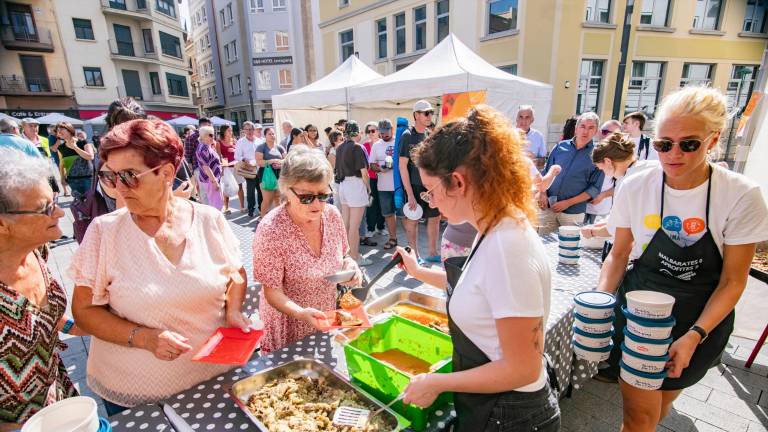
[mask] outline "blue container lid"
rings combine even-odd
[[[643,360],[652,361],[668,361],[670,357],[668,353],[664,355],[660,356],[652,356],[636,352],[627,347],[623,341],[621,347],[622,352],[626,353],[632,356]]]
[[[578,334],[585,337],[593,339],[600,339],[611,338],[614,332],[613,326],[608,332],[600,333],[590,333],[583,330],[579,328],[574,326],[573,329],[574,333]]]
[[[598,348],[588,347],[585,346],[575,341],[573,341],[574,346],[586,351],[591,352],[602,353],[609,352],[612,350],[613,346],[613,342],[611,341],[608,346]]]
[[[561,241],[578,241],[580,240],[580,236],[563,236],[558,234],[558,239]]]
[[[635,322],[645,327],[662,327],[660,328],[672,327],[676,324],[676,320],[673,316],[663,319],[651,319],[647,318],[639,317],[629,312],[626,306],[622,306],[621,310],[627,319]]]
[[[666,339],[652,339],[636,335],[630,331],[627,327],[624,326],[623,333],[626,338],[631,339],[637,343],[641,343],[657,345],[671,344],[673,342],[673,338],[671,336]]]
[[[642,378],[651,379],[655,379],[666,378],[667,374],[667,370],[657,373],[650,373],[637,370],[627,365],[621,359],[619,363],[621,368],[632,374]]]
[[[585,317],[574,311],[574,315],[576,319],[585,323],[590,324],[601,324],[612,323],[614,318],[613,316],[603,319],[596,319]]]
[[[616,302],[616,300],[614,296],[608,293],[599,291],[585,291],[579,293],[574,296],[574,302],[578,305],[594,309],[604,309],[613,308]]]

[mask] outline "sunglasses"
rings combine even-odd
[[[50,217],[52,216],[58,207],[58,194],[55,193],[52,200],[41,210],[32,211],[26,210],[8,211],[4,214],[21,215],[44,215]]]
[[[316,199],[321,202],[325,202],[329,201],[332,196],[332,193],[308,194],[300,194],[296,192],[293,188],[289,188],[294,195],[298,198],[300,203],[306,205],[313,203]]]
[[[158,164],[158,166],[140,173],[136,173],[132,170],[124,170],[116,172],[109,170],[103,170],[98,172],[98,177],[108,186],[112,188],[117,188],[117,180],[119,179],[121,183],[130,189],[136,188],[139,184],[139,179],[143,176],[157,170],[163,166]]]
[[[681,151],[686,152],[684,153],[694,152],[698,150],[704,142],[708,141],[716,132],[712,132],[703,139],[686,139],[678,141],[674,141],[667,139],[654,139],[652,143],[655,150],[660,153],[665,153],[671,151],[675,143],[679,145]]]
[[[376,130],[372,129],[368,129],[370,130],[366,130],[366,132],[367,134],[371,134],[376,132]]]
[[[427,116],[431,116],[430,117],[434,114],[434,111],[422,111],[421,113]]]

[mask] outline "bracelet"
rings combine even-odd
[[[74,320],[70,319],[68,319],[63,326],[61,330],[61,332],[65,334],[69,334],[70,330],[71,330],[75,323]]]
[[[137,333],[144,326],[138,325],[131,330],[131,331],[127,342],[128,346],[132,348],[134,347],[134,343],[133,342],[134,338]]]

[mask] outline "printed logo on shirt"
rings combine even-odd
[[[665,254],[659,251],[658,257],[662,267],[658,271],[681,280],[689,281],[696,276],[696,272],[704,261],[700,258],[688,261],[678,261],[665,255]]]
[[[645,227],[651,230],[657,230],[661,225],[661,219],[659,214],[646,214],[643,219]]]

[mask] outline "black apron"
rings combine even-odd
[[[491,362],[487,355],[470,340],[455,323],[451,317],[450,310],[450,303],[453,293],[464,270],[484,239],[486,234],[482,234],[475,246],[468,257],[452,257],[445,260],[444,265],[448,283],[446,308],[451,339],[453,344],[452,366],[454,373],[475,368]],[[487,424],[494,407],[503,396],[509,394],[520,394],[520,392],[511,391],[502,393],[488,394],[462,393],[454,392],[454,403],[457,416],[455,431],[460,432],[478,431]],[[550,385],[556,388],[558,387],[554,371],[547,363]]]
[[[690,246],[682,247],[669,238],[663,229],[665,174],[662,180],[661,205],[660,215],[662,226],[658,229],[640,257],[634,261],[626,273],[617,293],[618,300],[615,309],[615,321],[614,346],[609,359],[610,375],[619,376],[620,345],[624,338],[623,330],[627,322],[620,308],[626,303],[626,293],[635,290],[650,290],[668,294],[676,298],[672,313],[676,320],[676,324],[672,331],[674,341],[688,332],[698,319],[712,294],[718,286],[723,266],[722,257],[710,231],[708,221],[710,202],[712,167],[710,166],[707,193],[705,222],[706,234]],[[706,340],[696,348],[688,367],[684,369],[680,378],[666,378],[660,390],[677,390],[687,388],[699,381],[706,373],[708,369],[718,364],[733,330],[735,315],[733,310],[710,332]]]

